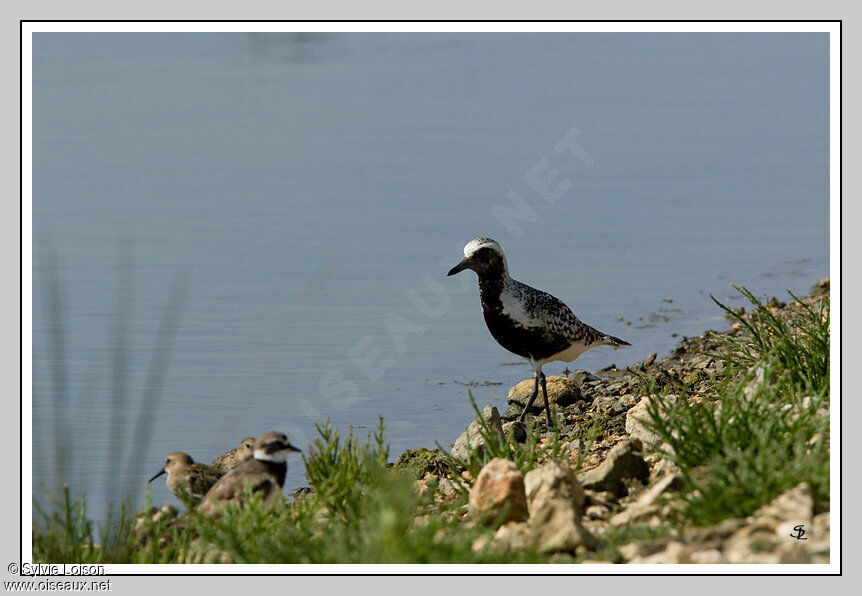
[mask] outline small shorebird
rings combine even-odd
[[[625,341],[601,332],[580,321],[563,302],[547,293],[518,282],[510,277],[504,252],[497,242],[489,238],[476,238],[465,246],[463,260],[448,272],[448,277],[469,268],[477,273],[483,314],[488,328],[495,340],[507,350],[528,360],[535,371],[534,390],[519,418],[522,422],[537,396],[541,384],[548,424],[552,424],[550,408],[542,365],[552,361],[571,362],[587,350],[600,345],[616,347],[632,345]]]
[[[210,465],[210,467],[217,470],[223,474],[228,473],[242,462],[253,457],[254,443],[255,437],[247,437],[242,440],[237,447],[229,450],[216,458]]]
[[[259,436],[254,443],[253,458],[244,461],[218,481],[208,492],[197,509],[206,515],[218,515],[220,506],[239,501],[244,487],[249,486],[253,492],[262,494],[264,501],[271,504],[277,502],[281,494],[287,469],[286,459],[290,452],[300,452],[300,450],[292,445],[284,434],[274,431],[270,431]]]
[[[189,498],[195,503],[201,500],[204,496],[219,479],[224,474],[217,470],[203,464],[195,462],[187,453],[178,451],[170,454],[165,458],[163,468],[147,482],[151,482],[162,475],[167,474],[166,483],[167,487],[177,498],[185,503]]]

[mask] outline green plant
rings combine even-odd
[[[815,308],[798,300],[796,309],[779,317],[771,313],[746,288],[741,291],[756,308],[743,318],[719,303],[722,308],[743,320],[748,333],[726,337],[729,365],[717,399],[693,399],[683,390],[676,400],[664,399],[665,391],[649,402],[647,423],[669,447],[664,455],[677,463],[693,489],[684,496],[684,513],[693,523],[710,524],[726,518],[747,516],[786,490],[804,481],[812,485],[817,505],[825,508],[829,494],[829,353],[829,328],[828,303]]]
[[[318,437],[311,446],[308,457],[304,456],[307,477],[319,495],[319,499],[326,501],[335,512],[345,516],[350,516],[356,513],[358,506],[355,498],[357,489],[374,485],[386,470],[389,450],[385,442],[385,427],[381,416],[374,434],[369,433],[364,444],[360,444],[353,436],[352,427],[343,442],[337,429],[333,428],[329,420],[317,424]]]
[[[541,461],[552,459],[559,459],[563,457],[565,447],[561,437],[559,426],[555,426],[551,429],[547,443],[542,443],[537,420],[525,425],[526,438],[523,443],[518,442],[511,433],[507,436],[490,427],[479,411],[472,393],[468,391],[468,396],[479,426],[479,432],[483,440],[483,447],[479,450],[467,443],[467,457],[462,459],[454,456],[437,443],[438,447],[450,463],[450,478],[462,494],[466,495],[482,468],[494,458],[503,458],[514,462],[521,472],[525,474],[535,467]],[[599,425],[594,425],[587,431],[590,445],[600,433]],[[574,471],[579,471],[584,455],[589,449],[589,445],[580,455]],[[457,472],[464,469],[469,473],[466,478]]]
[[[85,502],[82,494],[72,498],[68,486],[63,486],[61,500],[48,493],[47,498],[48,503],[43,505],[34,499],[34,529],[32,545],[35,560],[50,562],[83,561],[92,560],[93,531],[91,523],[87,520]]]
[[[411,470],[386,466],[383,424],[363,444],[349,434],[345,440],[327,421],[318,425],[319,436],[308,453],[307,466],[317,492],[293,502],[267,508],[255,495],[247,494],[242,507],[232,505],[217,519],[192,515],[185,531],[193,537],[178,556],[180,560],[197,562],[280,563],[452,563],[521,561],[538,562],[542,557],[534,552],[502,553],[472,549],[473,542],[480,537],[488,538],[492,530],[463,524],[459,508],[431,507],[431,495],[419,496]]]
[[[748,334],[723,337],[728,351],[727,357],[731,363],[740,369],[747,370],[759,364],[765,359],[774,361],[777,367],[786,373],[785,381],[803,391],[814,393],[829,392],[830,362],[829,354],[830,332],[830,307],[828,299],[817,301],[816,306],[806,303],[788,291],[794,302],[791,308],[781,315],[774,313],[746,288],[732,286],[747,299],[754,309],[744,314],[734,311],[711,296],[715,303],[747,330]]]

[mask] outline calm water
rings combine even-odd
[[[727,325],[708,295],[731,296],[731,281],[768,295],[805,291],[828,272],[828,38],[826,34],[181,34],[36,34],[33,48],[34,484],[54,482],[60,466],[75,489],[86,490],[94,515],[129,482],[137,497],[168,452],[181,449],[206,462],[245,436],[284,429],[298,445],[314,439],[314,421],[329,416],[338,427],[372,427],[383,414],[394,456],[409,447],[449,445],[469,420],[468,383],[480,406],[491,402],[504,409],[507,389],[531,373],[495,343],[484,327],[473,273],[445,278],[468,239],[487,234],[503,244],[514,277],[560,296],[584,321],[633,343],[628,350],[593,349],[570,367],[591,369],[637,362],[652,352],[667,353],[680,336]],[[65,352],[53,352],[51,296],[59,297]],[[302,461],[291,460],[287,489],[305,485]],[[153,428],[136,435],[132,422],[143,402]],[[153,488],[154,503],[174,502],[161,480]],[[545,371],[557,375],[565,366],[555,362]]]

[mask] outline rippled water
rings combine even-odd
[[[628,364],[671,349],[678,336],[727,325],[708,294],[729,300],[732,281],[769,295],[803,291],[828,272],[828,36],[813,34],[35,34],[33,46],[33,290],[34,492],[42,479],[51,486],[59,466],[74,488],[87,491],[92,512],[99,514],[124,477],[139,495],[167,452],[181,449],[206,462],[244,436],[284,429],[298,445],[315,437],[314,421],[325,417],[363,433],[383,414],[395,456],[406,448],[451,443],[472,416],[466,392],[503,409],[508,388],[531,372],[496,344],[483,326],[474,274],[445,278],[468,239],[486,234],[504,245],[513,277],[559,296],[585,321],[634,344],[627,350],[594,349],[569,367],[590,369]],[[291,460],[287,489],[305,484],[302,462]],[[136,435],[133,423],[141,405],[153,428]],[[162,482],[154,486],[154,503],[172,502]],[[66,350],[57,353],[53,321],[60,321]],[[557,375],[566,366],[556,362],[545,371]]]

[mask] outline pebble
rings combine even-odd
[[[585,511],[586,516],[592,519],[606,519],[610,513],[610,509],[603,505],[590,505]]]
[[[649,477],[649,468],[639,452],[641,445],[637,439],[625,439],[611,448],[603,462],[597,467],[583,474],[580,479],[585,488],[602,490],[606,490],[618,495],[626,493],[626,480],[637,479],[646,482]]]
[[[482,434],[482,426],[478,420],[473,420],[455,442],[450,455],[461,460],[466,460],[469,456],[469,448],[480,454],[484,451],[485,439]],[[492,432],[503,434],[502,422],[498,411],[496,407],[490,404],[482,410],[481,415],[485,422]]]
[[[500,458],[494,458],[483,467],[470,491],[469,497],[468,508],[472,517],[486,523],[490,523],[498,520],[504,522],[526,520],[528,515],[527,501],[524,482],[524,477],[514,463],[508,460]]]

